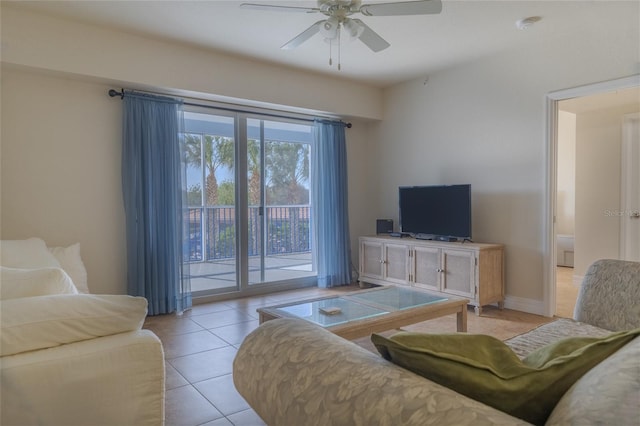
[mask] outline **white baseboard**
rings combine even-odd
[[[512,296],[505,296],[505,308],[539,315],[545,315],[544,302],[540,300],[530,299]]]

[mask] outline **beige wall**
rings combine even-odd
[[[1,239],[18,239],[36,236],[43,238],[49,245],[68,245],[81,242],[82,256],[88,271],[90,288],[93,293],[126,293],[126,272],[124,214],[121,187],[121,102],[106,95],[109,85],[71,78],[26,71],[19,69],[3,68],[1,84],[2,131],[0,182],[1,186]],[[357,265],[357,236],[370,232],[376,214],[370,207],[375,192],[369,179],[367,122],[354,118],[352,128],[347,130],[352,257]]]
[[[360,83],[273,65],[177,43],[158,40],[67,20],[59,19],[11,7],[3,2],[1,15],[2,63],[75,75],[127,86],[129,88],[154,88],[222,100],[238,100],[299,108],[312,111],[327,112],[341,116],[380,119],[382,108],[381,90]]]
[[[576,115],[572,113],[564,111],[558,111],[558,127],[557,184],[556,233],[566,235],[574,235],[575,229],[575,184],[576,162]]]
[[[610,109],[591,111],[577,114],[576,183],[575,264],[574,276],[583,277],[589,265],[595,260],[605,258],[620,258],[620,217],[610,213],[621,210],[621,149],[623,116],[629,113],[638,112],[638,105],[629,105]]]
[[[81,253],[88,271],[90,291],[97,293],[124,293],[126,289],[124,215],[121,188],[120,166],[121,110],[119,101],[109,98],[105,93],[109,86],[70,79],[43,75],[3,68],[1,84],[2,121],[1,138],[1,235],[3,239],[18,239],[30,237],[42,237],[51,246],[81,243]]]
[[[121,102],[106,95],[108,88],[158,88],[174,93],[224,101],[242,98],[250,105],[286,106],[294,111],[329,113],[345,116],[355,125],[347,130],[351,229],[353,258],[357,261],[357,236],[368,231],[367,224],[374,222],[375,212],[370,208],[375,192],[369,179],[369,119],[380,117],[382,97],[380,89],[212,52],[57,19],[7,7],[5,2],[2,6],[2,94],[1,210],[1,238],[8,239],[40,236],[50,245],[67,245],[80,241],[91,290],[98,293],[124,293],[126,289],[124,215],[122,202],[120,168]]]
[[[379,154],[378,162],[380,193],[378,210],[381,216],[397,218],[397,188],[401,185],[470,183],[472,187],[473,235],[475,241],[504,243],[506,247],[506,307],[545,314],[544,291],[545,215],[547,166],[546,159],[545,95],[554,91],[627,76],[638,72],[637,65],[640,60],[640,40],[627,34],[639,32],[637,19],[630,18],[629,22],[618,23],[606,34],[596,30],[573,40],[542,40],[532,44],[525,50],[504,52],[430,75],[427,83],[421,78],[391,87],[385,92],[384,118],[375,131]]]

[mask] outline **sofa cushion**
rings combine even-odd
[[[77,294],[78,292],[72,281],[65,271],[59,268],[23,269],[11,268],[0,266],[0,300],[58,294]]]
[[[577,425],[624,425],[636,422],[640,419],[640,338],[636,338],[588,372],[581,378],[565,393],[556,406],[547,421],[547,425],[556,426],[572,424]]]
[[[631,340],[640,333],[639,329],[633,331],[615,333],[605,338],[591,338],[585,337],[564,339],[533,352],[522,361],[503,342],[490,336],[463,334],[431,335],[405,332],[396,334],[389,339],[376,334],[372,335],[372,341],[384,358],[427,378],[474,399],[535,424],[543,424],[557,402],[573,383],[587,371]]]
[[[57,346],[63,344],[140,329],[147,313],[147,302],[146,298],[121,295],[56,295],[2,300],[0,317],[1,321],[0,346],[0,355],[2,356]]]
[[[0,241],[0,265],[13,268],[32,269],[51,267],[60,267],[60,263],[57,260],[54,255],[49,252],[44,241],[38,238],[31,238],[22,240],[4,240]]]
[[[54,256],[64,270],[71,278],[79,293],[90,293],[87,282],[87,272],[80,255],[80,243],[76,243],[67,247],[51,247],[48,249]]]

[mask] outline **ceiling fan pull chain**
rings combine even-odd
[[[341,23],[338,27],[338,32],[337,36],[338,40],[338,65],[337,67],[339,72],[341,69],[341,25],[342,27]]]
[[[330,40],[329,41],[329,48],[330,52],[329,65],[332,66],[332,44]]]

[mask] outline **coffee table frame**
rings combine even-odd
[[[467,305],[470,301],[466,299],[454,297],[447,295],[447,300],[437,301],[429,304],[393,311],[377,316],[349,321],[345,323],[324,327],[329,331],[348,340],[369,336],[371,334],[394,329],[455,313],[458,332],[467,332]],[[370,303],[365,303],[360,300],[355,301],[348,297],[356,294],[360,294],[364,292],[381,290],[379,288],[348,293],[341,297],[337,295],[308,299],[277,305],[259,308],[257,309],[260,324],[278,318],[300,318],[277,309],[280,308],[339,297],[346,298],[352,302],[379,308],[380,306]]]

